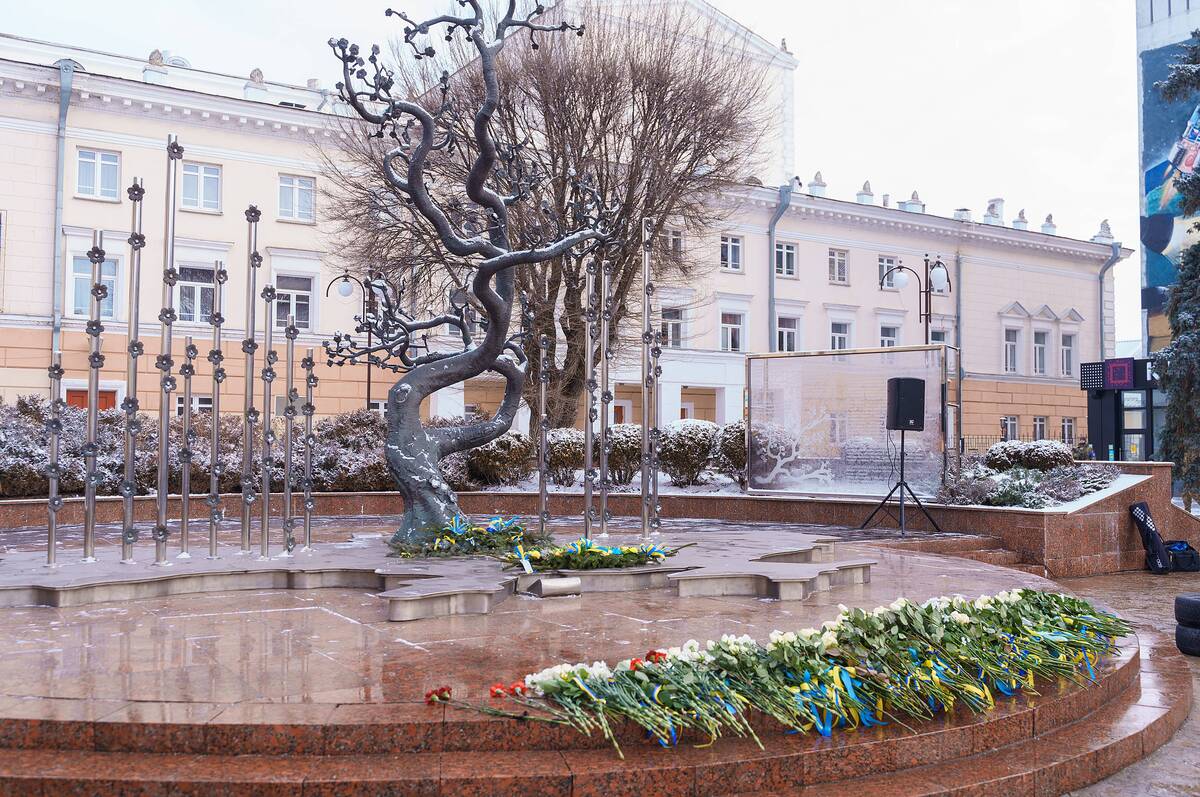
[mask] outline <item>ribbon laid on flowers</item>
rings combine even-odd
[[[765,713],[792,732],[830,734],[837,728],[851,729],[883,724],[901,716],[924,719],[962,704],[977,713],[994,709],[996,697],[1035,692],[1035,679],[1065,678],[1081,684],[1094,681],[1098,658],[1116,650],[1115,641],[1131,631],[1126,621],[1065,594],[1016,589],[972,601],[962,597],[940,597],[918,604],[902,598],[871,611],[841,607],[839,616],[818,628],[771,633],[765,646],[748,636],[727,635],[703,645],[694,640],[611,666],[604,662],[554,665],[508,686],[493,684],[490,695],[520,704],[520,714],[489,706],[458,704],[494,715],[533,719],[570,726],[585,734],[599,732],[621,752],[611,730],[611,720],[629,719],[665,748],[692,737],[705,746],[726,734],[757,739],[748,715],[751,710]],[[450,701],[448,689],[430,700]]]
[[[531,570],[543,571],[550,570],[580,570],[604,568],[623,568],[659,564],[689,545],[669,549],[651,544],[619,546],[607,546],[588,539],[582,538],[566,545],[526,549],[523,544],[516,545],[513,550],[502,558],[508,568],[522,567],[522,561],[527,562]]]
[[[456,515],[450,524],[442,528],[432,542],[420,547],[394,546],[397,554],[404,557],[427,556],[494,555],[521,548],[525,543],[541,544],[549,541],[549,537],[536,537],[531,535],[517,516],[506,518],[493,516],[486,526],[480,526],[464,516]]]

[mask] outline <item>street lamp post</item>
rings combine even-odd
[[[952,289],[948,268],[938,255],[932,263],[927,253],[924,257],[924,278],[913,269],[902,264],[892,267],[880,277],[879,283],[881,290],[891,275],[894,287],[901,290],[906,287],[909,281],[908,273],[917,279],[920,300],[919,319],[924,325],[924,341],[927,346],[930,342],[930,325],[932,318],[932,295],[936,292],[949,293]]]
[[[328,297],[331,290],[336,283],[339,295],[345,298],[352,296],[356,285],[362,295],[362,305],[360,322],[364,322],[369,311],[373,308],[374,298],[371,291],[362,280],[351,274],[348,270],[344,270],[343,274],[330,281],[326,288],[326,297]],[[368,354],[366,363],[367,368],[366,387],[366,399],[365,408],[371,410],[372,364]],[[370,349],[372,342],[372,332],[369,325],[366,329],[367,337],[367,348]],[[368,282],[374,276],[368,273]]]

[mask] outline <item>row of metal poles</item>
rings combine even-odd
[[[609,538],[608,524],[612,516],[607,504],[611,486],[609,457],[613,449],[610,420],[614,395],[610,381],[610,363],[614,354],[610,343],[616,307],[612,289],[613,263],[591,257],[585,264],[585,307],[584,344],[587,366],[584,436],[583,518],[585,539],[598,538]],[[642,321],[641,336],[641,536],[643,543],[658,534],[661,526],[658,488],[660,439],[659,420],[662,333],[653,326],[653,298],[655,287],[651,279],[652,221],[645,218],[642,223]],[[543,334],[539,339],[538,447],[539,527],[544,535],[551,517],[548,507],[549,436],[550,426],[547,410],[547,392],[550,368],[549,337]],[[598,421],[599,425],[599,447],[594,433]]]
[[[260,211],[251,205],[245,212],[248,228],[248,265],[246,306],[245,371],[241,474],[241,555],[251,554],[251,525],[254,502],[261,501],[260,559],[270,558],[270,503],[276,436],[272,426],[272,394],[278,356],[273,348],[276,290],[267,284],[260,293],[264,306],[264,365],[259,374],[263,404],[262,414],[255,407],[256,303],[257,272],[263,261],[256,244]],[[175,264],[176,175],[184,150],[173,134],[167,141],[167,161],[160,350],[154,366],[161,372],[156,484],[155,565],[168,566],[168,501],[171,455],[171,399],[180,384],[173,372],[173,325],[178,319],[175,303],[179,273]],[[294,382],[298,331],[294,317],[288,314],[285,328],[285,405],[286,432],[283,442],[282,524],[284,556],[291,556],[295,546],[293,492],[298,483],[303,492],[303,550],[312,550],[312,465],[315,368],[314,349],[309,348],[300,363],[305,376],[304,403]],[[139,538],[135,517],[137,439],[141,431],[137,360],[145,351],[138,337],[142,250],[146,243],[143,227],[144,184],[138,177],[126,191],[132,205],[128,282],[128,332],[126,378],[123,479],[118,488],[123,501],[121,563],[134,563],[134,546]],[[82,451],[85,465],[83,562],[95,562],[96,494],[102,479],[97,467],[100,369],[104,366],[102,308],[110,294],[101,274],[106,257],[103,232],[96,231],[89,255],[92,283],[86,332],[89,338],[86,438]],[[210,323],[212,327],[212,346],[206,359],[212,365],[209,493],[208,559],[218,558],[217,532],[223,516],[220,492],[220,393],[226,374],[222,344],[222,297],[227,275],[223,262],[215,261]],[[196,437],[191,424],[193,385],[199,351],[191,336],[185,338],[184,361],[177,372],[182,381],[182,430],[175,456],[181,467],[180,512],[180,543],[177,558],[189,558],[191,467]],[[47,430],[49,441],[49,480],[47,566],[57,566],[57,514],[64,504],[60,495],[62,415],[62,352],[55,350],[49,370],[51,398]],[[302,477],[296,477],[293,424],[297,414],[304,416]],[[255,441],[260,439],[260,480],[253,475]]]

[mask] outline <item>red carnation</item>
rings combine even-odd
[[[661,663],[667,659],[667,655],[665,652],[658,650],[651,650],[646,654],[645,659],[653,663]]]
[[[505,686],[501,683],[497,682],[490,687],[490,695],[494,698],[504,697],[507,693]]]
[[[509,687],[509,692],[513,695],[517,695],[524,694],[525,690],[525,684],[521,681],[514,681]]]
[[[629,669],[636,672],[641,666],[644,666],[645,662],[642,658],[635,658],[630,661]]]

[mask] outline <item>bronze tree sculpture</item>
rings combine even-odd
[[[538,22],[545,9],[539,4],[527,15],[518,17],[516,0],[509,0],[499,21],[488,23],[479,0],[457,0],[463,15],[446,14],[421,22],[389,9],[404,22],[403,42],[418,60],[436,55],[429,41],[433,34],[465,38],[478,54],[478,78],[483,86],[482,101],[468,113],[469,141],[455,134],[466,112],[450,100],[450,74],[443,73],[439,84],[421,98],[397,97],[394,72],[380,62],[378,45],[365,56],[345,39],[328,42],[344,69],[337,87],[342,98],[370,127],[372,135],[395,142],[384,154],[384,172],[391,188],[404,197],[409,212],[432,228],[447,253],[472,264],[464,289],[450,298],[448,311],[423,317],[404,305],[405,283],[391,284],[378,275],[367,282],[374,296],[355,331],[370,333],[369,345],[362,345],[342,332],[324,345],[331,364],[361,361],[402,374],[387,392],[385,461],[406,504],[403,525],[393,537],[393,543],[415,544],[429,541],[459,513],[457,498],[438,468],[442,457],[491,442],[510,428],[522,397],[526,368],[521,329],[513,332],[515,269],[571,252],[592,252],[610,239],[615,212],[583,174],[547,174],[522,157],[522,143],[498,140],[491,123],[500,101],[496,61],[511,36],[526,31],[532,47],[540,33],[572,31],[582,36],[582,26]],[[427,429],[420,420],[420,404],[431,393],[491,371],[504,378],[504,397],[494,417],[453,427]],[[462,186],[434,185],[425,171],[432,157],[464,157],[470,165]],[[551,212],[539,193],[555,187],[568,190],[572,197],[566,219]],[[453,345],[441,347],[433,336],[442,328],[455,330]],[[478,317],[480,333],[473,336],[469,320]]]

